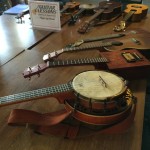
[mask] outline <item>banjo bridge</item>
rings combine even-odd
[[[101,76],[99,74],[99,78],[101,82],[102,86],[105,86],[103,87],[107,88],[107,84]]]

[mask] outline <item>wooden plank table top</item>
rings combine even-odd
[[[138,98],[137,105],[137,109],[135,119],[133,124],[128,131],[122,134],[116,134],[110,135],[100,134],[82,138],[78,138],[73,140],[65,139],[61,137],[57,137],[49,135],[39,135],[34,133],[31,127],[25,127],[23,126],[19,127],[7,126],[7,120],[11,110],[18,108],[19,109],[25,109],[32,110],[43,113],[54,112],[63,108],[64,106],[59,104],[57,100],[51,97],[49,98],[35,100],[28,102],[21,103],[3,107],[0,107],[0,149],[3,150],[56,150],[60,149],[63,150],[84,150],[88,149],[95,150],[101,149],[102,150],[113,150],[111,149],[120,150],[141,150],[142,134],[143,125],[144,107],[145,101],[146,79],[136,80],[130,81],[130,87],[134,95]],[[51,68],[42,73],[40,77],[35,76],[29,81],[23,78],[22,73],[27,66],[33,66],[43,62],[42,58],[45,53],[63,48],[66,44],[74,42],[75,40],[114,33],[112,32],[113,27],[118,24],[121,18],[118,19],[105,25],[96,27],[86,34],[78,34],[77,29],[81,24],[84,19],[79,21],[75,26],[70,26],[66,25],[60,32],[53,34],[41,42],[32,49],[24,52],[0,68],[0,88],[1,86],[0,95],[1,97],[4,96],[22,92],[29,91],[37,89],[61,84],[66,83],[71,80],[79,73],[83,71],[90,70],[95,70],[94,66],[90,65]],[[99,56],[99,52],[96,48],[95,50],[87,51],[74,52],[70,53],[65,53],[59,56],[59,59],[70,59],[88,57],[95,57]],[[126,30],[140,27],[147,30],[150,23],[149,19],[150,15],[148,17],[140,22],[136,23],[132,23]]]
[[[44,38],[49,35],[50,32],[49,31],[39,30],[33,29],[31,24],[31,20],[29,19],[29,15],[25,15],[22,20],[23,20],[23,23],[21,23],[21,21],[15,18],[15,15],[4,15],[0,16],[0,37],[1,41],[0,60],[0,66],[4,64],[15,57],[15,56],[24,51],[24,50],[29,48]]]

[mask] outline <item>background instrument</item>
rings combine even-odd
[[[68,22],[69,25],[72,25],[76,23],[76,22],[79,18],[80,17],[84,15],[89,15],[90,13],[90,15],[94,14],[94,10],[97,6],[93,4],[81,4],[79,7],[79,11],[75,14],[71,16],[70,20]]]
[[[78,9],[79,9],[79,7],[80,3],[78,2],[68,2],[62,7],[64,8],[60,10],[60,12],[61,14],[65,12],[65,11],[70,12],[74,11]]]
[[[133,49],[128,49],[130,50],[123,50],[111,52],[100,52],[100,56],[105,57],[110,60],[107,64],[107,69],[125,78],[125,79],[132,80],[144,78],[149,78],[150,74],[150,61],[143,55],[137,50]],[[134,61],[129,62],[121,55],[125,53],[129,53],[133,56],[134,60]]]
[[[126,27],[127,21],[129,21],[129,20],[133,22],[139,21],[146,17],[148,9],[148,6],[141,4],[129,4],[125,7],[127,7],[124,11],[123,19],[120,23],[119,25],[114,27],[114,31],[124,31]]]
[[[106,47],[104,48],[108,51],[113,51],[127,49],[137,49],[143,51],[149,50],[150,48],[150,44],[149,40],[150,36],[148,36],[150,35],[146,36],[144,34],[142,35],[138,34],[140,35],[136,34],[138,35],[132,37],[132,36],[128,38],[124,38],[123,40],[123,38],[116,41],[121,43],[122,43],[122,44],[115,46],[114,45]],[[114,41],[115,43],[115,40],[108,40],[107,41],[107,42]],[[105,39],[104,41],[101,41],[105,43],[106,41]]]
[[[81,44],[90,42],[99,41],[106,39],[117,38],[122,37],[126,35],[125,33],[121,33],[119,34],[110,34],[96,37],[92,37],[84,39],[78,40],[73,43],[67,45],[66,47],[76,47],[81,45]]]
[[[100,19],[106,20],[110,20],[110,18],[112,18],[116,15],[117,15],[121,13],[121,4],[120,2],[110,1],[103,1],[99,3],[99,7],[97,8],[96,13],[83,23],[83,26],[82,24],[80,28],[79,26],[78,32],[84,34],[82,33],[86,33],[89,28],[92,24],[94,20],[100,16]]]
[[[123,43],[119,42],[116,42],[117,41],[113,42],[102,42],[104,43],[100,42],[96,43],[92,42],[94,43],[89,43],[83,46],[77,47],[73,47],[65,48],[52,52],[47,54],[43,56],[43,60],[45,61],[52,60],[50,59],[56,57],[64,52],[71,52],[75,51],[73,52],[77,51],[86,50],[98,48],[108,46],[116,45],[120,45]]]

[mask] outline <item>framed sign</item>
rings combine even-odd
[[[59,2],[55,2],[39,1],[29,1],[29,6],[30,14],[32,25],[33,27],[53,31],[57,31],[61,30],[60,15]]]

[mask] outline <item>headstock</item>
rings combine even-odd
[[[32,67],[28,67],[28,68],[24,70],[23,74],[24,78],[29,78],[30,80],[31,76],[37,75],[40,76],[40,73],[45,71],[48,67],[47,64],[39,64],[37,65]]]

